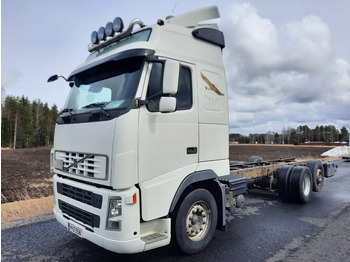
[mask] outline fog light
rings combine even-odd
[[[108,221],[108,223],[107,227],[109,228],[120,229],[120,221]]]

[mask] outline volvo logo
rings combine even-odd
[[[74,160],[73,165],[73,167],[77,168],[78,166],[78,162],[79,164],[78,160]]]
[[[72,164],[71,164],[63,169],[68,172],[70,168],[75,167],[73,168],[78,168],[78,164],[83,162],[85,160],[91,157],[93,157],[93,155],[87,155],[87,156],[78,160],[74,159]]]

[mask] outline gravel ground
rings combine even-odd
[[[344,262],[349,261],[350,257],[350,204],[349,204],[331,218],[330,222],[321,233],[313,238],[304,240],[296,239],[293,241],[282,250],[266,261],[267,262],[275,262],[279,261],[288,262],[299,262],[303,261],[312,262],[324,262],[335,261],[339,262],[344,261]]]

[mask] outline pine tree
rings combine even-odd
[[[27,148],[31,147],[44,146],[49,144],[53,144],[53,138],[56,119],[58,116],[58,109],[56,105],[53,105],[50,110],[47,103],[43,103],[39,100],[35,100],[31,103],[28,98],[23,96],[21,97],[7,96],[2,105],[1,139],[1,147],[22,148]]]

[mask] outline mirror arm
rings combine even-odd
[[[57,77],[62,77],[66,82],[70,82],[63,76],[59,76]]]
[[[55,75],[51,76],[47,81],[47,82],[51,82],[55,81],[59,78],[61,77],[62,78],[67,82],[71,82],[67,80],[64,76],[60,75],[61,76]]]
[[[143,106],[143,105],[147,105],[149,102],[148,98],[147,100],[136,99],[135,104],[136,107],[139,108]]]

